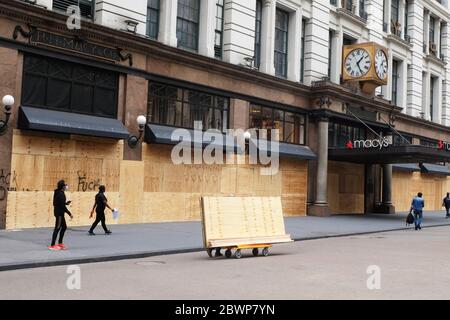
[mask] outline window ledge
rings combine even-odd
[[[387,34],[386,38],[391,41],[393,41],[407,49],[412,49],[413,46],[412,43],[411,43],[396,35],[392,34]]]
[[[425,59],[430,62],[432,62],[442,67],[445,67],[447,64],[448,63],[438,58],[434,55],[433,54],[429,54],[425,56]]]
[[[347,17],[354,22],[362,26],[366,26],[367,24],[367,20],[362,18],[359,16],[346,9],[342,8],[337,8],[336,11],[339,14],[343,16]]]

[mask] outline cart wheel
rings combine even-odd
[[[209,257],[212,258],[213,258],[212,251],[214,250],[210,249],[208,249],[206,250]]]
[[[266,257],[269,255],[269,248],[267,247],[262,250],[262,255]]]
[[[254,256],[258,256],[259,252],[258,248],[254,248],[252,251],[252,252]]]
[[[239,249],[237,250],[236,250],[235,254],[235,258],[238,259],[240,259],[242,257],[242,253],[240,249]]]
[[[227,249],[225,252],[225,254],[226,258],[230,258],[232,255],[231,249]]]

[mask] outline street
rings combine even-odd
[[[210,259],[205,252],[201,252],[153,257],[142,259],[79,265],[81,289],[77,289],[77,281],[73,281],[73,274],[67,274],[68,266],[0,272],[0,299],[202,299],[415,299],[450,299],[450,276],[448,269],[450,262],[450,226],[425,228],[421,231],[407,230],[364,235],[302,241],[273,247],[269,257],[253,257],[250,250],[245,251],[242,259]],[[379,271],[379,280],[367,281],[374,275],[373,270]],[[79,270],[72,266],[68,271]]]

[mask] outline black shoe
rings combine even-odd
[[[108,230],[106,231],[105,232],[106,235],[112,234],[113,233],[109,230]]]
[[[417,227],[419,228],[419,230],[423,229],[420,227],[422,226]]]
[[[91,236],[95,236],[95,233],[93,231],[89,231],[88,234]]]

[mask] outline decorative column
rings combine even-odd
[[[389,34],[391,33],[391,1],[389,0],[384,0],[385,4],[385,10],[384,15],[385,13],[385,19],[387,19],[383,22],[387,25],[385,32]]]
[[[437,58],[440,58],[440,53],[441,53],[440,49],[441,35],[441,19],[436,19],[435,24],[435,37],[434,42],[436,45],[436,49],[437,55],[436,53]]]
[[[343,38],[342,26],[341,25],[337,31],[333,33],[332,40],[332,51],[331,49],[332,56],[330,59],[332,66],[330,79],[333,83],[340,84],[341,67],[342,55],[342,49],[341,51]]]
[[[275,43],[275,30],[276,8],[276,2],[273,0],[263,0],[262,20],[261,33],[262,34],[261,41],[261,58],[260,71],[271,75],[275,75],[274,57]]]
[[[382,203],[378,209],[377,211],[380,213],[391,214],[395,213],[395,208],[392,203],[392,164],[385,164],[381,167],[383,168],[382,195]]]
[[[200,7],[199,33],[199,43],[198,54],[209,57],[214,58],[215,54],[214,49],[215,34],[216,12],[216,1],[206,0],[202,0]]]
[[[165,44],[173,47],[177,47],[177,39],[176,35],[177,21],[177,16],[178,0],[166,0],[161,2],[160,21],[160,25],[158,38],[161,42]]]
[[[430,14],[428,10],[424,10],[424,36],[423,34],[424,40],[424,44],[426,47],[426,49],[424,53],[428,55],[430,52],[429,40],[430,41],[434,40],[433,39],[429,39],[429,32],[430,18]]]
[[[308,208],[308,215],[315,216],[330,216],[330,211],[327,199],[327,186],[328,164],[328,131],[329,121],[327,117],[320,117],[318,120],[318,137],[317,160],[315,200],[313,205]]]
[[[405,39],[404,31],[405,19],[406,1],[407,0],[400,0],[399,5],[399,14],[400,32],[401,32],[400,36],[401,38]]]
[[[300,67],[301,53],[301,39],[300,35],[302,34],[302,9],[301,7],[294,11],[290,13],[289,21],[288,46],[288,67],[287,78],[292,81],[296,82],[300,82],[300,73],[301,65]]]

